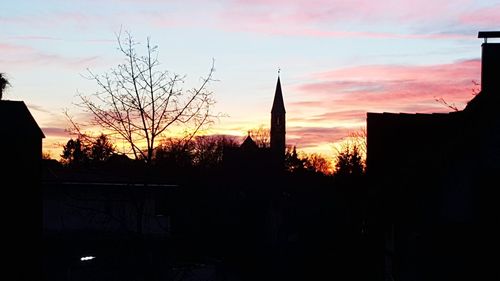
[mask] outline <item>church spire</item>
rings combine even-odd
[[[272,114],[277,113],[286,113],[284,105],[282,92],[281,87],[280,78],[278,74],[278,76],[277,83],[275,92],[274,99],[271,112]]]
[[[285,153],[286,141],[286,113],[283,98],[279,74],[278,71],[278,76],[276,88],[271,113],[271,125],[270,136],[271,148],[277,167],[283,167]]]

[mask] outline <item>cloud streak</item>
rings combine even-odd
[[[47,137],[68,137],[70,136],[68,132],[64,129],[63,128],[51,127],[41,127],[42,130],[46,136]]]
[[[448,1],[441,1],[425,0],[416,2],[408,0],[395,0],[379,1],[357,0],[346,1],[342,0],[311,0],[285,1],[279,0],[261,1],[235,0],[233,1],[224,1],[225,5],[218,16],[220,28],[232,31],[242,31],[273,35],[355,38],[404,39],[470,39],[470,34],[465,34],[457,31],[456,24],[460,25],[462,30],[474,25],[479,21],[484,24],[495,25],[498,6],[486,8],[475,8],[468,0]],[[395,23],[399,26],[398,32],[391,28]],[[371,27],[378,26],[376,31]]]
[[[448,64],[420,66],[404,65],[379,65],[359,66],[335,70],[311,75],[316,82],[299,85],[297,90],[318,101],[324,101],[324,108],[334,112],[344,112],[347,107],[351,110],[379,111],[392,110],[397,112],[402,111],[415,112],[423,110],[425,105],[426,111],[444,111],[448,109],[436,103],[435,98],[442,98],[463,108],[472,97],[472,90],[475,86],[472,81],[479,81],[480,61],[475,59],[459,61]],[[302,104],[298,103],[298,107],[308,107],[308,103]],[[330,116],[335,121],[335,113]],[[340,120],[345,118],[339,114]],[[314,107],[319,106],[313,102]]]
[[[488,27],[498,26],[498,21],[500,13],[500,4],[496,4],[491,6],[482,8],[475,10],[469,11],[459,16],[459,23],[464,25],[473,26],[490,26]]]
[[[339,127],[334,127],[294,126],[288,126],[287,129],[287,143],[290,145],[295,145],[301,149],[305,149],[318,146],[318,145],[331,144],[347,136],[353,129],[349,128]]]
[[[98,56],[74,57],[52,53],[50,53],[36,49],[32,47],[18,44],[12,44],[8,43],[6,44],[0,44],[0,62],[3,64],[9,65],[9,68],[20,67],[26,67],[54,65],[77,70],[85,69],[86,67],[95,66],[104,60]]]

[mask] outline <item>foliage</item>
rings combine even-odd
[[[287,147],[285,155],[285,170],[289,172],[295,173],[302,172],[309,172],[320,173],[326,175],[331,174],[331,163],[324,157],[317,153],[307,154],[302,154],[300,155],[297,153],[296,146],[291,147]]]
[[[52,159],[50,153],[51,152],[42,152],[42,159],[45,160],[50,160]]]
[[[88,162],[89,158],[88,157],[88,148],[84,145],[83,145],[81,140],[78,138],[74,140],[72,139],[68,140],[67,144],[63,146],[63,151],[61,155],[64,164],[70,166],[78,166]]]
[[[355,176],[363,174],[365,170],[366,157],[367,149],[367,133],[366,128],[362,128],[358,130],[350,133],[340,142],[340,147],[335,148],[336,152],[334,169],[334,174],[338,176],[354,175]]]
[[[97,137],[91,145],[90,150],[89,148],[90,153],[90,157],[91,161],[100,162],[107,161],[111,155],[115,152],[115,149],[113,145],[109,140],[107,136],[103,134],[102,134],[98,137]]]
[[[326,158],[321,155],[317,153],[313,153],[304,157],[305,163],[305,168],[310,171],[320,173],[327,175],[331,174],[332,166],[331,168],[331,163]]]
[[[94,140],[90,140],[79,137],[75,139],[70,139],[63,147],[63,151],[61,155],[62,161],[65,165],[72,166],[79,166],[83,165],[100,163],[106,161],[114,154],[115,150],[114,146],[111,143],[106,135],[102,134]]]
[[[185,168],[192,167],[193,159],[194,158],[193,151],[193,143],[190,139],[186,141],[182,139],[168,138],[163,140],[156,148],[154,152],[154,159],[156,164],[162,166],[166,166],[170,168],[175,168],[180,169]]]
[[[364,171],[364,162],[360,150],[359,145],[355,143],[348,143],[343,145],[341,149],[338,151],[336,159],[337,161],[335,165],[335,176],[359,176],[363,175]]]
[[[219,167],[222,163],[223,159],[224,149],[230,147],[237,147],[238,144],[235,139],[230,137],[224,136],[199,136],[194,139],[194,157],[193,161],[194,166],[201,168],[210,168]]]
[[[5,74],[4,73],[0,73],[0,100],[2,99],[3,93],[6,88],[6,87],[10,85],[9,81],[5,78]]]
[[[290,146],[286,148],[285,157],[285,170],[289,172],[295,172],[304,171],[305,169],[305,160],[299,157],[296,150],[296,146],[290,147]]]
[[[190,140],[171,138],[163,140],[159,146],[155,150],[154,160],[156,165],[165,166],[172,168],[182,168],[195,167],[205,169],[209,169],[218,167],[222,164],[223,158],[224,148],[229,147],[236,147],[238,145],[235,139],[225,136],[199,136]]]

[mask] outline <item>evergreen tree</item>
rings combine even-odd
[[[345,145],[339,152],[337,156],[337,161],[335,167],[335,175],[340,176],[359,176],[363,175],[364,171],[364,163],[362,159],[362,156],[359,149],[357,144],[350,145]]]

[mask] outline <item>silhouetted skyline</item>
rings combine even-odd
[[[63,162],[42,158],[42,141],[46,136],[24,101],[0,100],[0,145],[4,150],[0,180],[6,204],[2,204],[2,232],[12,247],[6,247],[6,276],[19,280],[157,280],[204,280],[223,281],[278,280],[347,280],[400,281],[485,280],[498,279],[496,260],[491,256],[499,251],[499,213],[497,176],[500,172],[500,31],[482,30],[474,38],[481,51],[480,70],[464,106],[457,105],[445,97],[434,98],[434,102],[445,108],[442,112],[426,112],[433,108],[417,102],[407,90],[425,80],[419,71],[392,76],[409,80],[388,80],[398,85],[388,96],[396,99],[402,92],[407,104],[416,105],[405,113],[365,112],[366,131],[352,137],[338,153],[337,169],[333,175],[322,173],[325,159],[298,157],[293,141],[284,137],[296,128],[288,121],[297,118],[289,106],[289,85],[284,85],[280,69],[274,89],[266,91],[274,99],[266,107],[272,109],[266,114],[269,126],[250,132],[242,144],[233,139],[195,135],[211,118],[212,92],[206,92],[205,84],[212,79],[213,66],[199,88],[186,92],[173,87],[177,83],[156,71],[155,48],[148,48],[146,59],[135,56],[135,47],[130,35],[118,44],[128,61],[111,71],[114,77],[89,75],[104,91],[95,95],[103,105],[96,105],[88,97],[80,95],[82,103],[104,129],[113,130],[129,143],[135,159],[116,153],[116,147],[104,133],[95,139],[82,132],[77,124],[72,122],[78,136],[64,144]],[[427,91],[438,94],[450,85],[461,88],[460,68],[434,69],[436,85],[427,85]],[[391,101],[383,94],[386,83],[376,90],[365,83],[360,91],[349,91],[349,95],[391,107]],[[173,138],[161,140],[164,131],[175,137],[174,121],[193,131],[183,139]],[[139,147],[144,138],[149,142],[146,153]],[[344,71],[339,76],[357,77],[355,72]],[[323,137],[330,138],[335,134],[320,131]],[[382,75],[379,67],[373,67],[374,75]],[[361,158],[364,151],[368,157],[365,164]],[[454,79],[442,81],[449,74]],[[317,142],[322,137],[311,135]]]
[[[210,85],[216,94],[217,110],[230,115],[216,124],[209,133],[244,135],[250,129],[267,124],[277,69],[281,67],[281,82],[287,89],[288,143],[309,151],[332,153],[330,144],[364,125],[364,112],[447,112],[447,108],[436,102],[434,98],[442,98],[462,109],[471,96],[472,80],[479,81],[479,53],[475,36],[478,30],[490,30],[496,26],[500,7],[496,1],[398,1],[396,5],[391,1],[374,2],[370,1],[220,1],[215,4],[204,1],[76,1],[62,5],[60,1],[20,1],[3,3],[0,22],[2,26],[0,49],[1,70],[12,84],[4,95],[4,99],[25,101],[45,133],[44,148],[52,150],[53,158],[60,153],[60,145],[69,137],[63,130],[68,126],[61,113],[63,108],[72,108],[77,90],[89,94],[96,90],[95,85],[81,77],[88,67],[99,73],[119,62],[114,34],[121,29],[130,30],[137,40],[145,42],[147,35],[159,45],[161,63],[167,69],[187,76],[186,88],[197,83],[199,77],[205,74],[212,58],[216,60],[215,78],[221,80]]]

